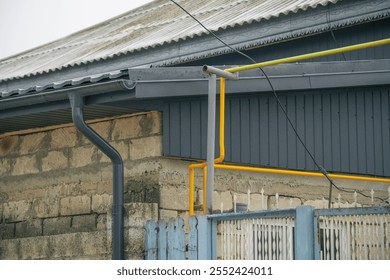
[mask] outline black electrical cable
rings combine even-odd
[[[370,197],[359,191],[353,191],[338,187],[330,177],[324,167],[320,166],[317,162],[312,154],[309,150],[300,136],[288,115],[286,110],[282,104],[273,86],[273,85],[265,71],[261,68],[257,68],[262,72],[266,79],[276,100],[278,105],[283,112],[294,133],[315,165],[318,169],[325,177],[329,182],[330,186],[329,209],[331,205],[331,189],[333,185],[337,190],[348,193],[357,193],[365,197],[370,198]],[[189,16],[194,20],[216,39],[228,48],[246,58],[254,64],[258,63],[253,59],[253,58],[228,44],[224,41],[189,12],[182,6],[173,0],[169,0],[173,3],[186,13]],[[373,198],[380,200],[385,203],[390,204],[386,200],[378,197]],[[336,44],[338,45],[337,41],[334,35],[332,29],[331,32]],[[329,21],[328,19],[328,24],[330,24]]]

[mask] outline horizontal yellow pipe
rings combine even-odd
[[[390,39],[384,39],[365,43],[317,52],[280,59],[237,67],[230,68],[223,70],[231,73],[250,70],[285,63],[289,63],[325,56],[358,50],[373,47],[390,44]],[[278,174],[320,177],[324,176],[322,173],[286,170],[280,169],[262,168],[228,165],[218,164],[224,161],[225,154],[224,139],[224,116],[225,110],[224,106],[225,90],[225,78],[220,78],[220,134],[220,156],[215,159],[215,168],[229,170],[233,170],[255,172],[262,172]],[[207,162],[200,163],[192,164],[189,166],[190,182],[189,180],[190,188],[190,215],[193,215],[194,211],[194,194],[195,190],[194,183],[194,168],[203,168],[203,176],[204,204],[206,200],[206,190],[205,169]],[[356,176],[337,174],[329,174],[328,176],[335,179],[340,179],[355,180],[375,182],[390,183],[390,179],[366,177],[362,176]],[[203,204],[203,212],[207,208]]]
[[[296,175],[301,176],[320,177],[324,177],[323,173],[315,172],[303,171],[299,171],[280,169],[267,168],[253,167],[241,166],[233,165],[215,164],[214,168],[225,170],[247,171],[250,172],[260,172],[277,174],[284,175]],[[329,177],[333,179],[341,179],[354,180],[374,182],[381,183],[390,183],[390,179],[384,178],[379,178],[362,176],[358,176],[338,174],[328,174]]]
[[[225,71],[232,73],[243,71],[251,70],[253,69],[276,65],[284,63],[290,63],[319,57],[331,55],[363,49],[380,46],[383,45],[390,44],[390,38],[365,43],[359,44],[343,47],[322,51],[284,58],[253,64],[225,69]]]

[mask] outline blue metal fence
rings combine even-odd
[[[189,219],[189,232],[184,232],[184,222],[182,218],[171,219],[168,223],[149,221],[146,226],[145,251],[145,258],[149,260],[184,259],[196,260],[205,259],[257,259],[270,260],[293,259],[297,260],[308,259],[390,259],[390,207],[345,208],[341,209],[323,209],[315,210],[309,206],[301,206],[294,209],[284,209],[249,212],[216,214],[205,216],[194,216]]]

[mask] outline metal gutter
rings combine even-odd
[[[68,93],[71,92],[75,94],[79,94],[85,96],[90,96],[105,93],[120,92],[118,91],[127,92],[135,88],[135,84],[131,81],[123,79],[115,80],[90,84],[77,86],[72,86],[72,84],[64,84],[60,87],[53,83],[40,87],[43,90],[35,89],[26,93],[19,93],[24,90],[13,91],[2,94],[2,98],[0,98],[0,110],[4,110],[27,106],[30,106],[38,104],[48,104],[54,102],[66,100],[68,99]],[[33,88],[39,88],[37,85]]]
[[[122,260],[123,258],[123,199],[124,171],[123,162],[120,154],[108,143],[99,135],[85,123],[84,119],[83,110],[85,104],[84,97],[79,95],[76,93],[68,93],[72,111],[72,117],[75,125],[81,133],[85,136],[106,155],[110,158],[113,166],[113,208],[112,213],[113,217],[112,236],[112,260]]]

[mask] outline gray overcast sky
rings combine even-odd
[[[0,0],[0,59],[6,57],[13,55],[60,38],[95,24],[118,15],[154,0]]]

